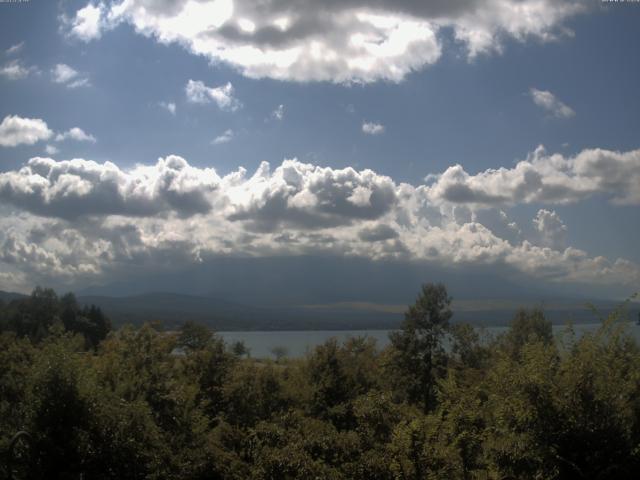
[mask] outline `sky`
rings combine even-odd
[[[324,258],[331,264],[405,265],[409,269],[424,268],[426,282],[437,273],[487,272],[488,296],[500,298],[509,282],[517,282],[522,291],[577,292],[622,299],[640,289],[640,112],[640,28],[640,3],[566,0],[372,0],[242,0],[176,0],[56,1],[0,2],[0,290],[26,291],[40,284],[76,289],[200,272],[223,259],[267,259]]]

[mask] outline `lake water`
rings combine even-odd
[[[343,341],[351,337],[369,337],[375,339],[379,348],[385,348],[389,343],[388,333],[392,330],[352,330],[348,331],[330,330],[323,331],[240,331],[218,332],[228,343],[243,341],[250,350],[252,357],[257,358],[273,357],[271,352],[274,347],[285,347],[289,357],[297,357],[304,356],[306,352],[334,337],[339,341]],[[596,330],[601,324],[575,324],[573,328],[577,336],[587,332]],[[506,331],[508,327],[484,327],[484,335],[495,336]],[[640,326],[630,323],[627,326],[629,333],[640,343]],[[565,325],[553,325],[554,334],[560,334],[564,329]]]

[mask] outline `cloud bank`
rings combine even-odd
[[[568,32],[563,21],[587,9],[585,3],[577,0],[556,1],[547,0],[441,0],[426,2],[407,0],[349,0],[337,1],[295,0],[217,0],[204,2],[197,0],[154,1],[146,0],[122,0],[97,4],[89,3],[65,22],[68,34],[84,42],[99,39],[103,32],[123,23],[130,24],[137,32],[165,44],[176,43],[215,62],[227,63],[249,77],[299,81],[328,81],[338,83],[364,83],[379,80],[398,82],[411,72],[422,69],[437,62],[443,53],[443,34],[452,30],[456,42],[465,50],[469,58],[502,50],[505,39],[550,41]]]
[[[609,198],[612,203],[619,205],[640,205],[640,150],[621,152],[599,149],[587,149],[570,158],[559,154],[547,155],[543,147],[539,147],[526,160],[518,162],[513,168],[490,169],[473,175],[467,173],[461,165],[452,166],[440,175],[430,177],[436,180],[429,189],[429,197],[435,204],[447,203],[473,206],[477,208],[485,208],[536,203],[551,205],[569,204],[601,193]]]
[[[194,167],[181,157],[170,155],[154,163],[124,170],[113,164],[80,159],[58,161],[48,158],[31,158],[22,169],[0,173],[0,262],[13,276],[14,285],[51,278],[73,282],[110,278],[122,268],[194,265],[218,256],[328,255],[430,262],[445,266],[501,266],[544,281],[612,285],[635,288],[640,284],[640,267],[629,260],[594,257],[567,244],[568,228],[551,206],[584,199],[592,195],[606,195],[615,203],[640,205],[640,151],[616,152],[598,149],[584,151],[573,157],[546,154],[541,148],[511,169],[489,170],[472,175],[457,165],[417,186],[401,183],[368,169],[323,167],[290,159],[273,168],[265,161],[251,176],[243,167],[222,177],[212,168]],[[520,228],[501,207],[531,202],[541,206],[528,228]]]

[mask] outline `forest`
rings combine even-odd
[[[341,343],[331,339],[300,358],[254,359],[242,344],[228,345],[208,327],[187,321],[179,331],[164,331],[158,323],[112,330],[109,320],[97,307],[79,305],[72,293],[58,297],[53,290],[37,288],[30,297],[0,303],[0,478],[31,479],[372,479],[632,479],[640,470],[640,348],[630,334],[624,305],[603,319],[598,330],[578,336],[569,324],[556,336],[541,309],[517,311],[507,332],[492,339],[468,324],[456,323],[447,289],[442,284],[424,284],[406,313],[401,328],[390,334],[390,346],[380,350],[370,338],[353,338]],[[16,432],[25,432],[12,444]]]

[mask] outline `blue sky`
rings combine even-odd
[[[32,1],[18,4],[1,4],[0,119],[14,119],[0,128],[0,207],[4,212],[0,288],[24,290],[39,282],[54,281],[68,285],[117,281],[131,266],[182,268],[221,255],[257,256],[315,254],[436,263],[440,267],[507,266],[532,285],[570,283],[623,296],[640,287],[640,256],[636,240],[640,235],[640,143],[640,55],[640,4],[602,5],[598,2],[508,1],[433,3],[407,2],[328,2],[324,14],[310,2],[268,1],[263,12],[251,1],[220,0],[216,2],[131,0],[101,3]],[[196,19],[173,25],[162,23],[204,3],[211,25]],[[516,187],[526,169],[545,187],[534,191]],[[299,49],[296,61],[284,67],[270,60],[288,49]],[[112,162],[120,173],[115,185],[105,185],[104,162]],[[298,159],[288,167],[303,179],[292,183],[278,169],[285,159]],[[271,165],[263,182],[249,181],[263,161]],[[132,179],[148,183],[145,199],[132,192]],[[241,167],[248,169],[242,186],[228,176]],[[70,245],[101,247],[81,255],[68,250]],[[51,158],[38,167],[20,170],[34,157]],[[355,48],[359,33],[372,43]],[[514,174],[504,179],[494,171],[502,167]],[[129,242],[122,240],[125,229],[136,230]],[[64,246],[58,237],[63,230],[69,238]],[[34,127],[35,141],[24,136]],[[158,187],[159,177],[173,183]],[[75,168],[66,161],[81,158]],[[191,80],[197,93],[187,91]],[[358,175],[345,174],[350,166]]]

